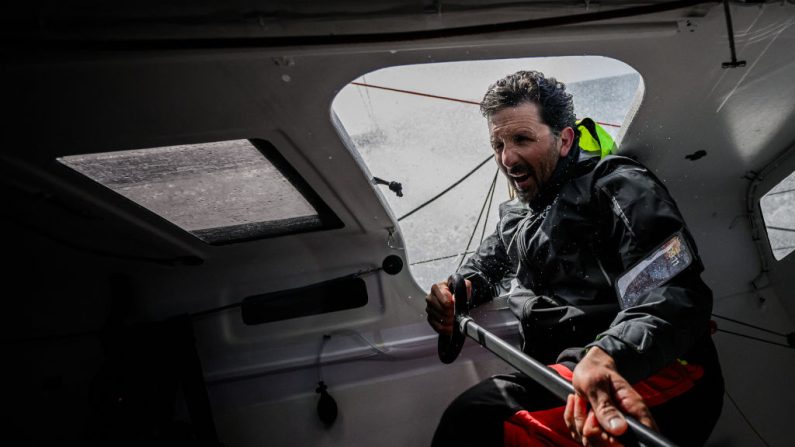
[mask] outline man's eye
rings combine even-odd
[[[495,152],[498,152],[502,150],[503,146],[503,144],[501,143],[492,143],[492,147]]]

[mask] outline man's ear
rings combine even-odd
[[[560,140],[561,144],[560,151],[560,157],[565,158],[569,153],[574,143],[575,137],[574,130],[570,127],[565,127],[560,133]]]

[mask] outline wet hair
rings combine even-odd
[[[497,81],[489,87],[480,105],[480,110],[484,117],[489,118],[494,114],[507,107],[513,107],[525,102],[538,104],[540,110],[541,118],[545,124],[549,126],[555,134],[559,134],[564,128],[569,127],[575,128],[575,116],[572,95],[566,92],[564,84],[551,77],[547,78],[541,73],[537,71],[519,71]]]

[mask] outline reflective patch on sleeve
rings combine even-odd
[[[694,256],[681,231],[679,231],[657,248],[647,257],[638,262],[629,270],[617,278],[615,285],[622,309],[634,306],[642,295],[663,284],[681,272],[691,264]]]

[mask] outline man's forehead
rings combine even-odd
[[[543,124],[535,124],[524,121],[513,121],[509,122],[505,122],[494,124],[490,122],[489,125],[489,131],[492,136],[507,134],[511,134],[519,132],[524,133],[529,133],[535,135],[539,135],[545,133],[544,129],[542,128]]]
[[[488,126],[490,133],[496,133],[520,131],[538,133],[543,133],[548,127],[542,120],[538,113],[537,107],[533,104],[525,103],[517,106],[503,108],[489,116],[487,120]]]
[[[503,107],[493,112],[488,118],[488,122],[498,121],[515,117],[519,117],[531,121],[541,121],[540,107],[533,102],[523,102],[518,104]]]

